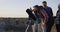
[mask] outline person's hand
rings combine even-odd
[[[45,25],[46,24],[42,22],[42,26],[44,27]]]

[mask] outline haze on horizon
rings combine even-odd
[[[0,17],[28,17],[27,13],[25,11],[26,9],[34,6],[35,5],[42,5],[42,1],[47,1],[48,4],[47,5],[51,7],[53,9],[54,17],[56,14],[56,12],[58,8],[57,7],[60,2],[59,3],[60,0],[0,0]]]

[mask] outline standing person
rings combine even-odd
[[[60,32],[60,3],[58,6],[58,10],[56,16],[56,26],[57,32]]]
[[[42,31],[45,32],[46,32],[46,24],[45,24],[48,18],[48,16],[46,12],[43,7],[44,6],[39,6],[40,8],[40,10],[42,14],[41,15],[43,14],[45,17],[41,17],[42,19],[41,28],[42,26]]]
[[[48,16],[48,20],[47,18],[48,21],[46,23],[46,32],[50,32],[52,27],[54,23],[53,18],[53,13],[51,8],[47,6],[47,2],[45,1],[42,2],[45,12],[46,10],[46,12]]]
[[[40,6],[36,5],[32,8],[35,8],[33,9],[34,13],[35,17],[36,15],[36,21],[33,27],[35,31],[35,29],[38,28],[38,32],[40,32],[40,28],[41,30],[40,26],[41,22],[41,18],[39,18],[39,12],[38,14],[39,8],[39,7]],[[36,31],[37,32],[37,29]]]
[[[43,8],[43,6],[41,6],[35,5],[34,8],[34,12],[36,16],[37,20],[36,22],[38,26],[38,32],[39,32],[43,31],[41,30],[41,26],[42,22],[45,23],[46,21],[46,14]],[[44,25],[43,24],[43,26],[44,26]]]

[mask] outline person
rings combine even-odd
[[[60,3],[58,6],[58,10],[56,14],[56,26],[57,32],[60,32]]]
[[[46,13],[42,10],[44,10],[42,6],[35,5],[34,8],[34,12],[37,17],[36,16],[37,20],[36,23],[38,26],[38,32],[41,32],[41,25],[42,21],[44,24],[46,20]],[[43,26],[44,26],[44,25],[43,24]]]
[[[34,8],[33,11],[33,12],[36,18],[36,20],[33,26],[32,27],[35,32],[38,32],[36,31],[40,32],[40,28],[41,18],[39,18],[39,12],[38,14],[39,8],[39,7],[40,6],[36,5],[32,7]],[[38,31],[37,29],[38,27]]]
[[[43,6],[43,7],[46,12],[48,16],[48,18],[46,24],[46,32],[50,32],[52,27],[54,23],[53,18],[53,13],[51,7],[49,7],[47,6],[47,2],[45,1],[42,2]]]
[[[46,32],[46,24],[45,24],[48,18],[48,16],[46,12],[43,7],[44,6],[39,6],[43,8],[40,8],[40,11],[44,14],[46,14],[44,16],[46,17],[42,17],[42,22],[41,27],[42,25],[42,31],[45,32]]]

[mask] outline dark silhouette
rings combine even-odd
[[[32,10],[28,9],[26,11],[29,16],[29,20],[30,19],[36,20],[36,18],[32,12]]]
[[[60,32],[60,3],[58,6],[58,10],[56,14],[56,26],[57,32]]]

